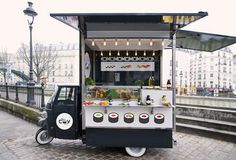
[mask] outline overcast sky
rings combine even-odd
[[[236,27],[235,12],[236,0],[160,0],[31,0],[34,4],[33,7],[38,13],[33,26],[33,40],[35,41],[44,42],[45,44],[62,42],[67,43],[74,42],[78,42],[78,32],[75,30],[56,20],[49,16],[50,13],[76,13],[80,12],[109,13],[159,13],[163,12],[194,13],[200,11],[206,11],[210,15],[182,29],[220,34],[232,36],[236,36]],[[28,6],[27,1],[23,0],[1,0],[0,11],[1,26],[0,29],[0,49],[6,49],[10,52],[14,53],[20,45],[22,43],[29,43],[29,30],[25,15],[23,14],[23,10]],[[236,45],[232,45],[233,52],[236,53]]]

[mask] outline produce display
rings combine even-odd
[[[105,106],[109,105],[109,101],[102,101],[98,103],[100,104],[98,105]]]
[[[90,88],[92,87],[88,88],[88,90],[86,96],[87,99],[106,99],[110,100],[115,99],[121,99],[125,100],[136,99],[139,97],[139,93],[135,92],[131,89],[116,89],[100,88],[92,86],[94,87]]]
[[[86,105],[91,105],[95,103],[92,101],[84,101],[83,104]]]
[[[106,90],[104,89],[100,89],[96,90],[96,98],[106,98]]]
[[[130,92],[121,92],[121,98],[124,100],[129,101],[131,99],[131,95]]]
[[[157,93],[151,92],[149,94],[145,95],[145,98],[141,98],[145,94],[141,94],[140,89],[134,88],[136,89],[121,87],[123,88],[112,88],[106,87],[108,88],[103,88],[99,86],[94,86],[92,87],[87,88],[86,99],[87,100],[82,103],[86,106],[90,105],[97,106],[102,106],[115,105],[126,106],[139,105],[146,106],[146,105],[150,107],[154,105],[155,106],[165,106],[170,107],[172,106],[170,101],[169,98],[171,98],[169,94],[169,90],[167,94],[159,95],[159,93],[162,93],[162,91],[155,88],[154,90],[158,90],[158,95]],[[148,88],[147,85],[145,90],[149,91],[153,90],[153,88]],[[167,90],[163,91],[166,92],[166,91]]]

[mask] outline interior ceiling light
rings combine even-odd
[[[162,47],[164,47],[164,40],[162,40]]]
[[[118,44],[117,40],[115,40],[115,46],[119,45]]]
[[[120,56],[120,52],[118,50],[117,56]]]
[[[101,50],[101,56],[103,56],[103,52]]]
[[[93,39],[92,42],[92,46],[95,46],[95,43]]]
[[[155,56],[155,51],[153,51],[153,56]]]
[[[111,56],[111,51],[109,51],[109,56]]]
[[[146,56],[146,52],[145,50],[143,55]]]
[[[104,39],[103,45],[106,46],[106,40]]]
[[[137,56],[137,51],[135,51],[135,56]]]
[[[153,46],[153,41],[151,39],[150,44],[150,46]]]
[[[129,56],[128,50],[126,53],[126,56]]]
[[[129,40],[127,39],[126,45],[129,46]]]
[[[141,46],[141,40],[139,40],[138,43],[139,46]]]

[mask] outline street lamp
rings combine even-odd
[[[180,77],[180,95],[182,95],[182,80],[183,74],[181,70],[179,75]]]
[[[33,29],[32,25],[34,21],[34,17],[37,16],[37,12],[32,8],[33,3],[32,2],[28,2],[28,6],[24,11],[23,9],[24,14],[28,16],[29,19],[27,20],[28,22],[30,33],[30,64],[29,68],[30,66],[29,75],[29,80],[27,84],[27,103],[33,105],[35,104],[34,95],[34,91],[35,83],[33,79],[33,69],[32,52],[32,27]]]

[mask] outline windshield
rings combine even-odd
[[[55,89],[55,90],[52,95],[49,99],[47,103],[48,103],[52,104],[54,100],[58,90],[58,85]]]

